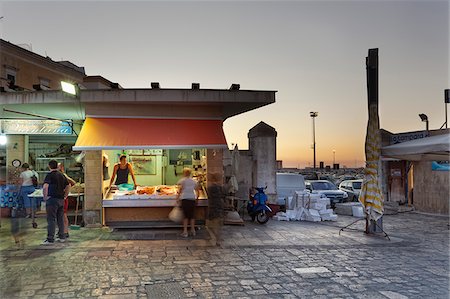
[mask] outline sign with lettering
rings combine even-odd
[[[0,120],[0,127],[5,134],[12,134],[35,135],[71,135],[73,132],[72,128],[68,122],[56,120],[39,120],[10,119],[6,120]]]
[[[390,144],[395,144],[409,141],[422,138],[429,137],[429,132],[427,131],[420,131],[416,132],[408,133],[403,133],[392,135],[390,139]]]

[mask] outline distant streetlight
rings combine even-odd
[[[335,156],[336,150],[333,149],[332,153],[333,151],[333,168],[335,164]]]
[[[428,133],[429,129],[429,121],[427,115],[423,114],[419,114],[419,118],[420,117],[422,122],[426,122],[426,130]]]
[[[318,112],[310,112],[310,117],[312,118],[313,124],[313,149],[314,153],[313,164],[313,168],[315,171],[316,167],[316,149],[315,132],[315,119],[318,115]]]
[[[447,113],[447,104],[450,103],[450,89],[445,89],[444,91],[444,95],[445,111],[445,126],[446,130],[448,128]],[[442,129],[444,125],[440,127]]]

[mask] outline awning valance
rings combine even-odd
[[[432,136],[405,142],[383,147],[382,150],[382,155],[385,157],[395,158],[401,160],[417,161],[424,160],[447,161],[450,157],[450,134],[446,133],[440,135]]]
[[[155,148],[159,149],[176,148],[226,148],[227,145],[222,126],[222,120],[174,119],[156,119],[134,118],[93,118],[87,117],[74,147],[73,150],[91,150],[114,149],[142,149]]]

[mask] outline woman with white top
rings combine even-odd
[[[22,166],[23,171],[21,172],[20,177],[21,189],[20,193],[23,201],[23,206],[25,207],[27,216],[25,217],[27,218],[31,218],[32,200],[27,196],[30,194],[34,192],[35,190],[32,177],[36,176],[37,179],[37,173],[34,171],[30,170],[30,166],[28,163],[24,163]]]
[[[196,206],[199,193],[198,191],[199,187],[198,183],[190,177],[191,175],[191,171],[188,167],[183,170],[183,178],[178,181],[179,190],[177,198],[177,201],[179,204],[181,199],[181,207],[183,211],[184,216],[183,223],[183,233],[180,235],[183,237],[188,237],[188,223],[190,220],[191,231],[191,235],[195,237],[195,217],[194,219],[195,211],[195,206]]]

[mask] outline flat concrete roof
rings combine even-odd
[[[200,89],[196,90],[190,89],[110,89],[106,90],[80,90],[79,96],[73,96],[61,91],[6,92],[0,94],[0,102],[1,108],[0,115],[4,117],[19,117],[14,113],[3,112],[3,108],[13,107],[16,109],[23,105],[32,105],[34,113],[39,114],[39,104],[47,104],[42,106],[46,110],[53,105],[48,104],[66,104],[70,107],[74,107],[75,104],[87,105],[91,103],[106,104],[144,104],[149,105],[153,104],[162,105],[166,104],[172,106],[178,104],[186,106],[193,105],[212,106],[220,106],[222,111],[222,118],[224,119],[270,104],[275,102],[275,91],[234,90],[222,89]]]

